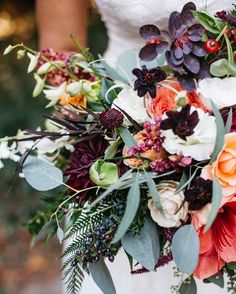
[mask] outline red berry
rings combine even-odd
[[[209,39],[209,40],[205,42],[205,49],[207,52],[212,54],[217,52],[218,51],[220,46],[219,47],[219,42],[215,39]]]
[[[235,36],[234,34],[232,43],[235,45],[236,45],[236,34]]]
[[[234,53],[234,60],[236,63],[236,50]]]
[[[225,32],[229,38],[231,35],[231,31],[228,27]]]
[[[231,29],[231,34],[236,35],[236,29]]]
[[[150,44],[157,44],[161,43],[161,39],[152,39],[147,42],[148,46]]]

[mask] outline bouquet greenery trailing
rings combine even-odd
[[[46,191],[57,188],[53,197],[44,197],[47,206],[36,214],[28,223],[28,227],[33,236],[33,241],[48,240],[56,234],[60,242],[65,241],[68,245],[63,254],[63,271],[68,293],[79,293],[85,272],[89,272],[103,293],[115,293],[115,287],[105,261],[116,262],[116,253],[123,248],[129,260],[132,275],[155,270],[174,260],[181,276],[180,284],[172,287],[175,293],[197,293],[195,278],[224,287],[224,278],[228,276],[228,291],[235,294],[236,246],[236,95],[236,12],[221,11],[212,16],[207,10],[198,11],[192,2],[185,4],[181,12],[173,12],[170,16],[168,30],[162,30],[154,25],[145,25],[140,28],[140,35],[146,41],[140,52],[127,51],[119,57],[115,66],[102,58],[97,60],[72,37],[77,51],[71,54],[57,53],[50,48],[37,53],[23,44],[6,47],[5,55],[17,48],[17,58],[23,58],[26,54],[29,59],[28,73],[33,72],[36,83],[33,93],[34,98],[43,92],[49,102],[46,107],[52,107],[52,113],[45,117],[45,126],[34,130],[27,129],[19,130],[16,136],[2,138],[0,142],[0,164],[3,168],[2,159],[11,159],[18,162],[16,171],[34,188],[40,191]]]

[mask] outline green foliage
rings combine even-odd
[[[194,276],[191,276],[184,280],[179,289],[179,293],[182,294],[196,294],[197,292],[197,286],[194,278],[192,277]]]
[[[134,235],[133,233],[128,233],[121,239],[122,245],[125,251],[144,267],[149,270],[154,270],[156,264],[158,260],[160,251],[159,236],[156,223],[154,223],[150,217],[147,217],[144,225],[138,233]]]
[[[108,269],[104,261],[105,260],[101,260],[97,263],[91,263],[89,269],[94,281],[104,294],[116,294],[116,292],[114,284],[112,278]]]
[[[199,249],[200,245],[199,240],[197,233],[195,229],[192,225],[186,225],[178,229],[173,238],[172,243],[172,250],[173,258],[175,262],[178,267],[183,273],[187,273],[190,274],[193,272],[197,265],[199,256]]]

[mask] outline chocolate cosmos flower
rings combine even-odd
[[[165,130],[172,129],[173,133],[180,137],[181,139],[186,140],[186,137],[189,136],[193,135],[194,131],[194,129],[197,125],[199,121],[199,119],[198,114],[196,110],[191,113],[190,114],[191,106],[187,105],[180,110],[182,111],[167,111],[166,114],[168,118],[163,120],[160,125],[161,129]]]
[[[137,68],[133,69],[132,73],[137,77],[134,84],[134,90],[137,90],[138,96],[142,97],[147,93],[149,93],[152,98],[156,98],[156,84],[166,79],[167,76],[165,72],[159,67],[153,68],[149,70],[145,65],[141,67],[143,68],[141,69]]]
[[[210,180],[205,180],[201,177],[197,177],[193,182],[192,186],[184,192],[185,200],[185,201],[189,202],[189,209],[192,210],[198,210],[205,206],[207,204],[211,202],[212,198],[212,181]]]

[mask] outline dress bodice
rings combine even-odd
[[[169,16],[172,11],[180,11],[185,3],[189,2],[189,0],[96,0],[99,11],[106,26],[109,40],[108,47],[105,55],[107,59],[111,60],[115,59],[124,51],[141,47],[145,42],[140,38],[138,31],[142,25],[151,23],[156,25],[161,28],[166,28]],[[222,9],[229,10],[232,6],[232,0],[195,0],[194,2],[198,8],[203,8],[207,5],[208,10],[215,12]]]

